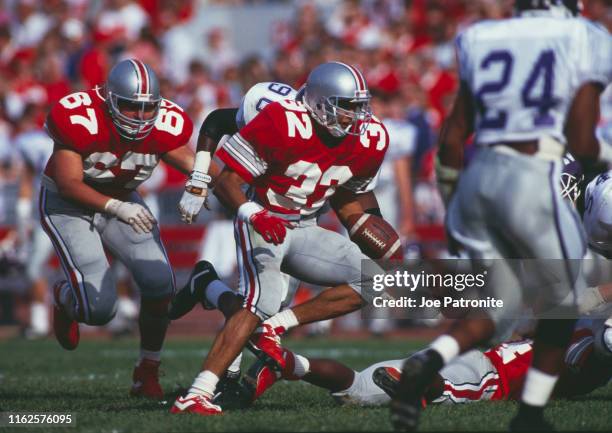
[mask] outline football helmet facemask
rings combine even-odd
[[[132,140],[139,140],[144,138],[152,131],[158,116],[161,102],[160,85],[157,76],[149,66],[137,59],[127,59],[114,66],[110,72],[106,84],[106,90],[107,102],[113,122],[122,137]]]
[[[574,204],[581,194],[581,185],[585,177],[581,166],[579,162],[575,160],[571,154],[566,153],[563,158],[563,162],[564,164],[561,175],[561,189],[562,197],[568,199]]]
[[[362,73],[355,67],[339,62],[328,62],[320,65],[313,69],[309,75],[303,90],[303,103],[314,119],[328,130],[334,137],[341,137],[347,135],[361,135],[365,132],[372,117],[370,102],[371,96]]]

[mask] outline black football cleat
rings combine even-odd
[[[234,372],[227,371],[217,385],[215,395],[212,400],[213,404],[220,406],[224,410],[243,409],[249,406],[252,401],[252,394],[250,390],[245,387],[241,378],[240,371]]]
[[[554,427],[544,419],[544,408],[528,405],[523,402],[520,406],[517,415],[512,420],[509,427],[510,431],[524,432],[527,431],[554,431]]]
[[[416,430],[422,408],[422,398],[426,390],[431,383],[442,366],[443,362],[439,354],[430,349],[423,352],[417,353],[406,360],[403,367],[401,378],[397,387],[396,394],[391,403],[391,421],[396,431],[412,431]]]
[[[543,418],[532,418],[519,416],[515,416],[510,423],[509,430],[515,432],[536,432],[550,432],[555,430],[553,426]]]
[[[193,308],[199,301],[205,309],[214,309],[214,307],[207,303],[205,295],[206,289],[211,282],[219,279],[217,274],[212,264],[207,261],[203,260],[196,263],[187,283],[183,288],[176,293],[170,304],[168,315],[171,320],[175,320],[183,316],[193,309]]]
[[[387,395],[393,399],[396,396],[400,381],[401,377],[401,372],[393,367],[378,367],[373,373],[372,378],[374,383],[384,391]]]

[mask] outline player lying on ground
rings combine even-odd
[[[402,366],[406,360],[394,360],[379,362],[358,372],[335,360],[307,358],[284,348],[284,355],[287,361],[285,368],[279,372],[267,365],[265,359],[259,359],[253,364],[243,382],[244,389],[240,395],[241,403],[247,405],[257,399],[278,380],[302,380],[328,390],[337,401],[344,404],[379,405],[388,403],[397,391]],[[428,385],[423,397],[423,403],[466,403],[485,400],[519,400],[526,375],[533,356],[533,339],[522,339],[501,344],[484,352],[472,350],[461,355],[445,366]],[[605,325],[603,320],[583,320],[578,324],[565,355],[565,366],[554,392],[556,398],[565,398],[585,394],[608,383],[612,376],[612,328]],[[222,405],[235,403],[232,399],[237,395],[221,395],[215,401]]]

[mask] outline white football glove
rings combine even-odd
[[[194,222],[202,207],[202,206],[206,206],[206,201],[208,193],[208,185],[212,180],[209,175],[200,171],[194,170],[191,174],[185,186],[185,190],[178,205],[182,220],[188,224]]]
[[[114,199],[110,199],[105,206],[105,211],[110,214],[115,216],[120,220],[130,225],[136,233],[148,233],[152,231],[156,221],[155,219],[148,209],[138,203],[126,202]]]

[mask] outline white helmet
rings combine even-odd
[[[144,139],[151,131],[157,119],[161,102],[160,85],[155,73],[149,66],[137,59],[129,59],[120,62],[111,69],[106,84],[107,101],[113,122],[122,137],[132,140]],[[128,117],[121,112],[127,108],[140,114],[137,118]],[[144,114],[153,112],[146,119]]]
[[[370,105],[371,96],[362,73],[353,66],[338,62],[328,62],[320,65],[313,69],[309,75],[303,90],[303,101],[305,106],[316,121],[328,129],[333,136],[341,137],[347,134],[352,135],[362,135],[366,130],[372,116]],[[350,125],[343,127],[338,116],[350,119]]]

